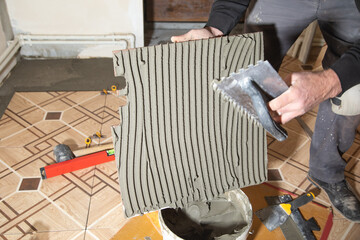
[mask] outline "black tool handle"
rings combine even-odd
[[[277,122],[274,121],[270,115],[267,105],[264,99],[265,97],[262,89],[258,86],[256,82],[251,79],[252,78],[247,77],[240,81],[240,85],[243,91],[250,96],[253,106],[259,118],[259,120],[263,127],[272,135],[279,141],[283,141],[288,137],[286,130],[280,126]]]
[[[311,201],[315,198],[315,195],[311,192],[310,192],[301,196],[290,202],[292,211],[295,210]]]

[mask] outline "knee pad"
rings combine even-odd
[[[340,97],[336,97],[331,99],[332,107],[332,111],[337,114],[339,115],[350,116],[359,115],[360,113],[360,84],[357,84],[343,93]]]

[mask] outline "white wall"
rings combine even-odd
[[[135,35],[136,43],[136,47],[144,46],[143,15],[143,5],[142,0],[6,0],[9,15],[14,35],[21,34],[58,35],[95,35],[120,34],[126,34],[131,33]]]
[[[6,43],[6,38],[5,33],[2,26],[1,19],[0,20],[0,56],[2,52],[3,53],[6,48],[7,44]]]

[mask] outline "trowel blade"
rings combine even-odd
[[[281,225],[287,220],[289,216],[285,211],[280,205],[275,205],[273,206],[267,207],[259,210],[255,212],[256,215],[266,227],[269,231],[272,231]]]
[[[255,66],[251,65],[246,69],[240,69],[239,72],[233,73],[228,77],[224,78],[219,82],[216,81],[213,83],[214,89],[218,90],[224,95],[225,99],[229,99],[243,111],[247,113],[251,117],[261,123],[264,128],[278,140],[283,142],[287,137],[287,132],[277,123],[271,118],[269,111],[267,108],[267,101],[277,97],[289,88],[288,87],[268,61],[259,61]]]

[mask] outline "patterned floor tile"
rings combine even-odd
[[[286,158],[290,157],[291,156],[296,153],[297,150],[301,147],[307,142],[307,138],[292,131],[288,131],[288,138],[284,141],[283,142],[275,141],[272,143],[268,145],[268,148]]]
[[[157,212],[129,219],[124,218],[115,161],[80,170],[44,180],[40,179],[39,168],[54,163],[53,148],[60,143],[67,144],[73,151],[85,148],[85,137],[93,137],[93,145],[112,141],[110,126],[120,124],[119,107],[126,105],[126,97],[117,97],[112,93],[104,95],[99,92],[25,92],[15,93],[8,107],[0,121],[0,238],[13,239],[109,239],[116,235],[121,237],[115,239],[126,239],[130,236],[136,239],[143,239],[151,236],[151,239],[161,239],[161,230],[159,225]],[[313,189],[313,186],[306,178],[308,168],[310,139],[296,120],[292,120],[284,126],[288,130],[289,138],[281,144],[268,134],[268,152],[269,184],[297,194]],[[346,175],[351,185],[360,193],[360,134],[358,133],[352,146],[343,156],[347,162]],[[358,236],[359,225],[351,224],[335,211],[334,226],[330,239],[351,238]],[[296,59],[286,57],[279,74],[284,77],[291,72],[301,70],[301,63]],[[300,118],[314,131],[317,107]],[[327,195],[322,191],[317,197],[317,202],[330,207]],[[99,130],[104,137],[99,139],[92,136]],[[327,216],[319,213],[316,218]]]

